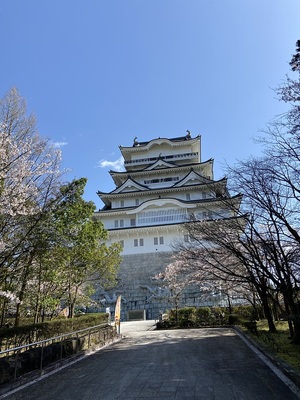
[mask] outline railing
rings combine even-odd
[[[102,324],[53,337],[32,343],[8,349],[0,352],[0,363],[7,361],[7,364],[10,368],[10,379],[3,380],[4,378],[0,375],[0,383],[5,383],[16,379],[23,374],[35,370],[39,370],[41,375],[44,368],[50,364],[56,362],[62,362],[63,358],[76,355],[81,351],[90,349],[92,344],[99,344],[116,336],[114,328],[106,323],[102,323]],[[25,365],[29,358],[35,367],[29,370],[30,366],[27,365],[22,371],[22,364]],[[32,349],[35,350],[34,357],[31,353],[31,359],[29,354],[27,361],[24,355]],[[51,357],[46,353],[51,347],[52,344]],[[55,355],[53,353],[55,349]]]
[[[135,159],[137,160],[124,161],[124,165],[135,164],[145,163],[149,163],[155,161],[159,158],[160,158],[163,160],[170,160],[180,158],[189,158],[193,157],[198,156],[198,152],[190,152],[192,153],[177,154],[164,156],[147,158]]]

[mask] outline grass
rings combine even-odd
[[[292,344],[288,327],[288,323],[285,321],[279,321],[275,323],[277,333],[269,333],[268,328],[267,321],[263,320],[257,322],[257,326],[258,336],[252,333],[247,332],[248,335],[268,352],[279,359],[281,359],[299,372],[300,372],[300,345]]]

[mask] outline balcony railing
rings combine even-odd
[[[199,153],[197,152],[192,152],[190,153],[178,154],[163,156],[157,157],[143,158],[134,160],[126,161],[124,163],[125,165],[144,164],[150,163],[154,162],[159,158],[166,161],[171,161],[177,159],[188,159],[192,158],[197,157]]]

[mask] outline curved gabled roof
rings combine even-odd
[[[216,187],[225,186],[226,190],[226,184],[227,178],[225,177],[217,181],[207,179],[207,181],[199,182],[195,184],[187,185],[165,187],[149,188],[148,186],[140,184],[129,177],[120,187],[110,192],[104,192],[98,191],[97,193],[102,199],[102,196],[109,197],[109,196],[114,197],[119,197],[120,194],[128,194],[132,193],[142,195],[146,193],[164,193],[177,191],[181,189],[187,189],[191,188],[195,189],[198,185],[200,187],[207,186]],[[132,187],[136,189],[127,191],[123,190],[127,187]]]
[[[151,165],[145,168],[138,170],[130,171],[130,175],[134,175],[149,171],[156,168],[160,161],[165,167],[161,169],[168,168],[181,169],[185,168],[189,168],[191,167],[196,168],[200,166],[205,166],[205,164],[213,163],[214,159],[210,158],[202,162],[192,163],[183,164],[179,165],[175,163],[171,162],[167,162],[163,160],[158,159]],[[110,170],[108,171],[110,175],[120,175],[120,176],[129,174],[128,171],[120,171]]]
[[[131,178],[131,176],[128,176],[128,177],[124,183],[109,193],[113,194],[125,192],[136,192],[136,190],[140,190],[144,191],[145,190],[149,190],[149,188],[147,186],[143,185]],[[134,189],[129,189],[132,188]],[[128,189],[130,190],[125,190]]]
[[[242,200],[243,195],[239,193],[231,197],[225,197],[220,196],[215,198],[188,200],[179,199],[174,197],[158,197],[144,201],[140,205],[127,207],[118,208],[110,209],[110,203],[96,213],[97,214],[115,214],[113,213],[121,214],[134,214],[140,212],[144,209],[148,207],[155,206],[160,206],[171,203],[177,206],[187,208],[196,208],[201,205],[205,205],[205,207],[209,207],[216,203],[224,203],[225,205],[229,203],[238,203],[237,207],[238,209]]]
[[[190,168],[194,168],[196,170],[200,168],[204,168],[206,165],[213,164],[214,159],[212,158],[207,160],[199,163],[191,163],[179,165],[171,162],[167,162],[163,160],[157,160],[151,165],[143,169],[132,171],[130,171],[130,176],[134,177],[135,176],[141,176],[145,175],[146,176],[150,174],[154,171],[166,170],[167,169],[171,170],[175,172],[177,171],[190,170]],[[121,184],[124,178],[128,176],[128,171],[116,171],[110,170],[109,173],[117,186]],[[213,166],[209,167],[213,169]]]
[[[193,168],[190,168],[190,170],[188,174],[183,178],[179,181],[175,183],[172,187],[177,187],[184,186],[184,184],[190,181],[196,181],[195,184],[204,183],[211,183],[211,180],[203,176],[196,172],[195,172]]]
[[[127,147],[120,145],[119,148],[126,162],[130,160],[132,154],[149,152],[153,146],[157,146],[166,145],[172,149],[180,147],[186,147],[187,145],[191,148],[194,148],[195,151],[198,151],[200,147],[200,135],[194,138],[187,136],[183,137],[171,138],[170,139],[166,138],[159,138],[146,142],[139,142],[135,139],[133,146]]]
[[[227,178],[225,177],[221,178],[220,180],[214,181],[203,176],[194,171],[192,167],[190,171],[183,179],[182,179],[174,184],[171,188],[196,187],[194,186],[205,185],[216,187],[215,188],[215,192],[218,194],[222,194],[226,192]],[[190,183],[188,182],[193,181],[194,179],[195,183]]]
[[[173,168],[177,166],[174,162],[167,162],[161,159],[162,158],[157,158],[159,159],[151,165],[142,170],[144,171],[148,171],[156,169],[158,169]]]
[[[123,149],[132,149],[132,147],[146,147],[150,148],[152,144],[156,142],[164,143],[162,142],[177,143],[184,142],[188,140],[191,141],[200,140],[198,139],[202,136],[198,135],[194,138],[191,137],[189,133],[187,135],[179,137],[171,138],[160,138],[153,139],[149,141],[139,142],[137,139],[137,137],[135,138],[132,146],[125,146],[119,145],[120,150]]]
[[[157,207],[161,207],[168,204],[172,204],[178,207],[191,208],[196,208],[195,203],[191,202],[184,201],[180,199],[168,197],[160,197],[156,198],[147,200],[138,206],[133,209],[129,211],[127,211],[127,214],[135,214],[142,211],[147,208],[153,206]]]

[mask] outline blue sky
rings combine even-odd
[[[89,178],[84,198],[94,201],[98,209],[104,206],[96,194],[97,190],[108,191],[115,189],[107,170],[117,168],[120,153],[118,145],[131,146],[136,135],[141,142],[158,137],[174,137],[184,135],[188,128],[194,136],[202,134],[202,160],[213,157],[215,161],[215,179],[224,176],[224,162],[233,165],[236,160],[260,153],[260,147],[252,141],[273,117],[285,111],[285,106],[276,99],[273,89],[281,83],[287,73],[292,76],[288,63],[295,50],[295,43],[300,37],[300,0],[59,0],[0,0],[1,73],[0,90],[1,97],[12,87],[17,87],[20,93],[27,101],[29,111],[36,115],[40,134],[61,145],[64,167],[71,169],[65,180],[83,177]],[[105,161],[117,164],[109,167]]]

